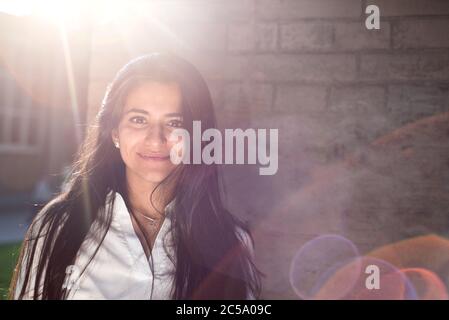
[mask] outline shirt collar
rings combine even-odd
[[[141,261],[142,267],[145,271],[148,263],[147,259],[143,259],[145,256],[142,246],[135,232],[128,209],[122,196],[119,192],[115,192],[115,195],[113,209],[113,219],[112,224],[116,227],[111,230],[117,231],[127,245],[129,251],[135,260]],[[156,237],[152,251],[152,254],[156,257],[163,257],[165,253],[164,244],[171,248],[173,244],[170,231],[172,223],[170,216],[173,211],[174,201],[173,199],[165,208],[165,216]],[[112,199],[112,192],[107,195]],[[108,201],[108,205],[112,204]]]

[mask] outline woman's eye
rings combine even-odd
[[[130,120],[132,123],[139,124],[144,124],[146,121],[146,119],[142,117],[132,117],[134,118],[130,118]]]
[[[177,128],[182,127],[183,123],[181,120],[172,120],[168,122],[168,124],[169,126]]]

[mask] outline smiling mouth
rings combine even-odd
[[[166,161],[170,159],[170,157],[168,156],[154,155],[143,155],[139,153],[136,153],[140,156],[139,157],[145,160],[154,161]]]

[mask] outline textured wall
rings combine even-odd
[[[190,0],[186,1],[154,1],[127,20],[95,26],[93,39],[89,104],[90,118],[96,113],[107,83],[121,66],[131,58],[152,51],[172,51],[184,56],[198,67],[210,85],[221,127],[279,128],[279,172],[274,176],[258,176],[258,166],[228,166],[224,168],[229,194],[229,205],[236,214],[250,220],[256,241],[257,262],[267,276],[264,280],[263,298],[297,298],[288,280],[292,259],[305,242],[317,236],[331,233],[341,235],[352,241],[362,253],[399,240],[428,233],[447,234],[449,228],[448,209],[448,131],[449,91],[449,1],[440,0],[383,0],[371,1],[349,0],[233,0],[221,1]],[[369,3],[378,5],[381,12],[381,30],[367,30],[364,26],[365,16],[364,9]]]

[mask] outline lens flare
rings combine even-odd
[[[333,282],[333,289],[328,291],[323,298],[328,299],[338,299],[346,295],[353,286],[361,270],[357,264],[350,264],[350,262],[357,258],[359,254],[357,249],[353,243],[341,236],[335,235],[325,235],[313,239],[306,243],[298,252],[292,261],[290,269],[290,283],[296,294],[303,299],[315,299],[323,284],[327,282],[341,267],[349,264],[351,271],[352,277],[346,278],[344,282]]]
[[[448,300],[449,298],[446,288],[444,284],[437,274],[431,271],[423,268],[409,268],[405,269],[401,269],[401,272],[406,275],[415,288],[417,295],[420,300]]]
[[[324,299],[336,294],[333,292],[339,288],[336,284],[344,283],[349,280],[354,286],[341,298],[347,300],[413,300],[418,299],[415,289],[412,283],[402,271],[385,261],[370,257],[360,257],[352,261],[335,272],[323,286],[316,295],[316,299]],[[354,274],[354,270],[359,270],[358,274]]]

